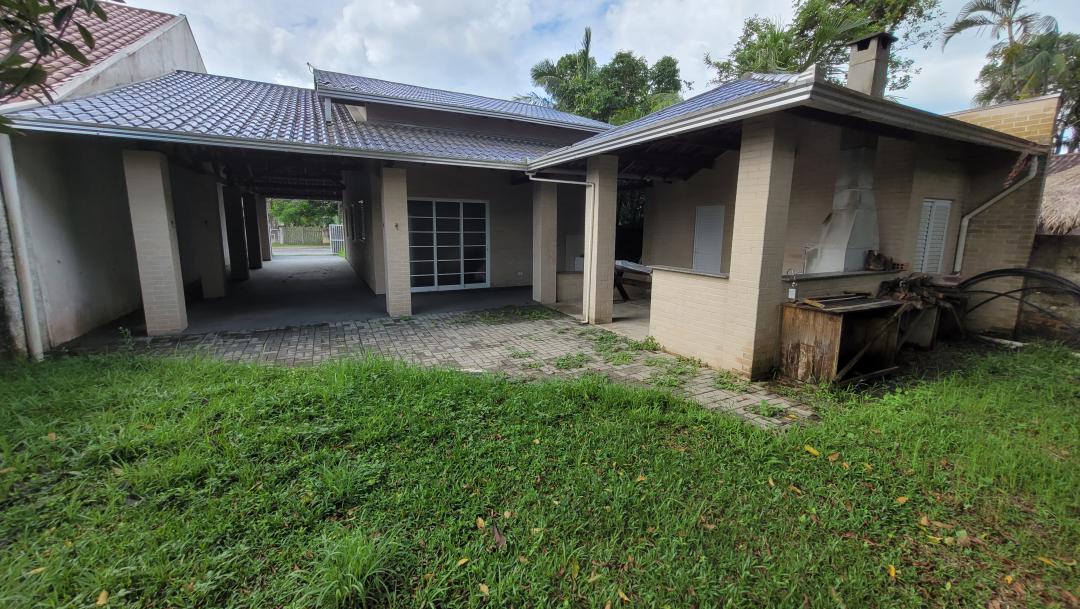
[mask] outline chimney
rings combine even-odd
[[[846,83],[847,87],[863,93],[877,97],[883,97],[887,81],[887,69],[890,45],[898,39],[887,32],[879,32],[849,43],[850,57]]]

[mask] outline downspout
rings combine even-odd
[[[586,181],[578,181],[563,179],[536,177],[535,172],[525,172],[530,181],[572,185],[585,187],[587,190],[586,198],[589,196],[588,191],[591,191],[595,186],[594,182]],[[589,298],[589,290],[584,288],[592,283],[593,279],[589,267],[586,263],[583,274],[582,307],[582,322],[587,324],[590,320],[588,319],[589,303],[585,300]],[[590,208],[587,200],[586,205],[586,211]]]
[[[1003,190],[972,211],[964,215],[961,220],[960,229],[953,266],[953,274],[959,274],[962,268],[967,236],[970,220],[974,217],[982,213],[1032,180],[1037,175],[1040,159],[1036,156],[1032,156],[1028,171],[1025,176]]]
[[[17,185],[17,181],[10,137],[6,135],[0,135],[0,179],[10,232],[10,236],[25,329],[27,349],[32,360],[40,361],[43,357],[43,349],[36,305],[34,298],[35,293],[29,255],[25,235],[26,235]]]

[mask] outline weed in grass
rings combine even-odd
[[[359,358],[298,369],[177,358],[153,359],[128,354],[58,358],[0,367],[0,596],[5,607],[92,606],[101,590],[110,592],[109,606],[242,608],[317,607],[635,606],[646,607],[987,607],[1004,594],[1015,605],[1068,607],[1075,592],[1080,525],[1075,488],[1080,487],[1080,360],[1063,348],[1037,347],[973,358],[967,369],[876,396],[834,393],[817,423],[765,432],[662,391],[625,386],[596,377],[529,383]],[[501,550],[491,531],[495,524],[508,543]],[[768,567],[747,569],[748,555]]]
[[[452,320],[456,323],[503,324],[524,321],[534,321],[558,318],[561,314],[549,308],[541,306],[508,306],[502,308],[471,312],[460,315]]]
[[[750,382],[734,373],[726,370],[719,370],[715,373],[714,386],[719,389],[737,393],[744,393],[749,391],[753,386]]]
[[[585,366],[591,359],[587,354],[578,352],[580,353],[568,354],[558,357],[553,364],[556,369],[563,370],[577,369]]]
[[[522,364],[522,368],[536,370],[543,368],[543,363],[538,361],[532,361]]]
[[[752,411],[761,416],[771,418],[776,417],[786,412],[786,409],[781,406],[772,403],[767,400],[762,399],[754,407]]]
[[[646,359],[645,364],[657,370],[649,377],[649,381],[653,386],[661,388],[675,389],[684,385],[686,381],[694,377],[698,372],[701,365],[697,360],[680,356],[670,357],[655,356]]]
[[[516,348],[509,351],[508,352],[509,357],[516,359],[523,359],[533,357],[536,352],[517,349]]]
[[[592,342],[596,351],[606,363],[617,365],[625,365],[633,362],[635,352],[644,351],[657,351],[660,347],[651,336],[643,340],[632,340],[609,331],[598,328],[586,328],[578,331],[579,335]]]

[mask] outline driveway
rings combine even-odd
[[[504,373],[517,378],[537,379],[576,376],[587,373],[604,374],[613,381],[659,387],[687,397],[709,409],[731,413],[765,429],[781,427],[814,416],[807,406],[769,391],[765,386],[736,379],[702,366],[693,361],[660,352],[652,345],[618,335],[542,307],[506,307],[481,311],[428,314],[397,320],[386,317],[254,331],[225,331],[164,337],[132,339],[135,349],[153,354],[196,353],[237,362],[259,362],[293,366],[310,365],[338,357],[372,354],[425,366],[449,367],[474,372]],[[114,339],[109,349],[116,349],[122,342]]]

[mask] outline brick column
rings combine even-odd
[[[168,159],[159,152],[124,150],[123,155],[124,173],[133,232],[147,332],[150,336],[181,332],[188,325],[169,175]]]
[[[557,224],[557,185],[553,183],[533,182],[533,219],[532,260],[533,264],[532,277],[532,297],[534,301],[544,304],[552,304],[556,302]]]
[[[226,185],[223,189],[223,199],[228,250],[229,274],[233,281],[247,280],[250,275],[247,254],[248,250],[243,206],[239,189]]]
[[[775,114],[743,122],[732,236],[730,282],[733,294],[728,311],[719,312],[729,317],[738,365],[742,371],[756,378],[765,375],[778,363],[779,343],[780,305],[785,298],[784,287],[781,281],[796,140],[794,123],[787,115]]]
[[[380,192],[384,248],[386,305],[388,314],[393,317],[408,316],[412,314],[410,276],[406,169],[401,168],[381,167]]]
[[[272,249],[270,239],[270,230],[268,218],[268,199],[263,195],[256,195],[256,203],[255,205],[257,214],[260,248],[263,262],[272,260]]]
[[[260,269],[262,265],[262,252],[259,227],[258,198],[254,193],[244,192],[242,198],[248,265],[250,269]]]
[[[609,155],[601,155],[588,158],[586,180],[594,186],[586,189],[583,291],[582,301],[583,321],[593,324],[606,324],[612,321],[617,194],[618,157]]]

